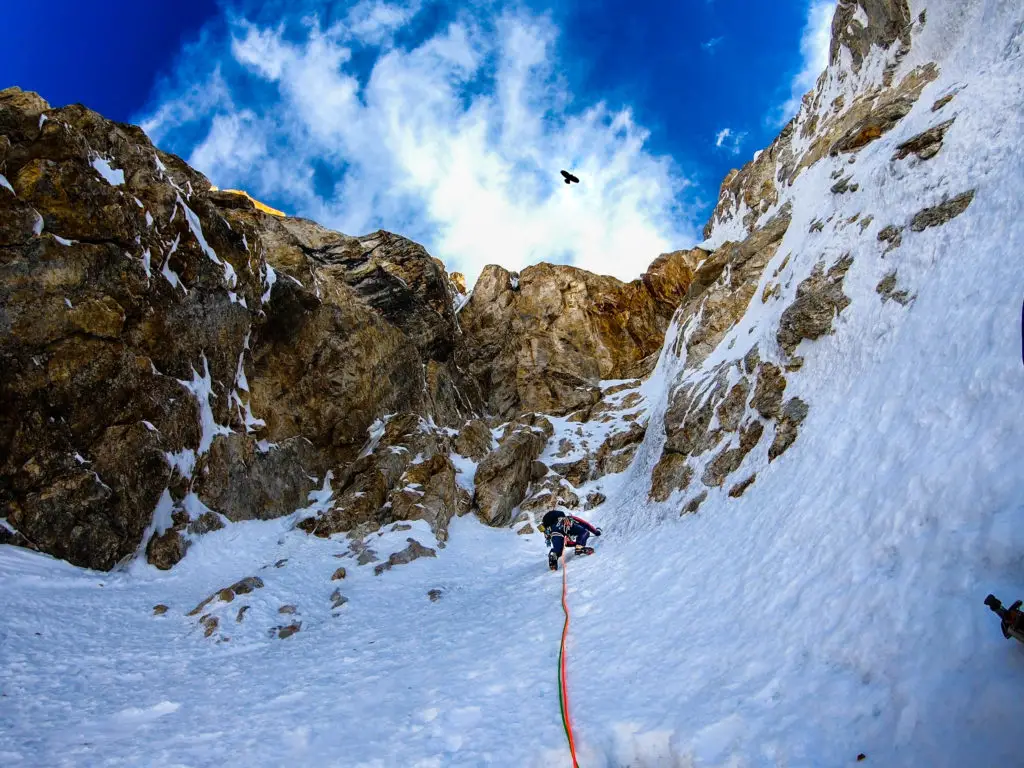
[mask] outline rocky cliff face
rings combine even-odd
[[[535,265],[518,274],[488,266],[468,296],[464,282],[416,244],[385,231],[352,238],[256,204],[244,194],[218,191],[179,159],[155,149],[138,128],[110,122],[80,106],[53,109],[32,93],[0,91],[0,538],[105,570],[143,551],[160,568],[175,564],[195,537],[233,521],[294,515],[294,524],[311,534],[360,536],[399,519],[427,519],[443,544],[451,516],[473,511],[489,525],[523,524],[555,505],[588,509],[605,501],[604,478],[628,470],[642,444],[657,457],[647,471],[649,498],[691,513],[712,493],[743,494],[761,468],[790,449],[813,406],[795,394],[808,344],[830,332],[850,302],[842,287],[858,259],[884,259],[908,235],[945,223],[971,205],[972,189],[953,190],[906,222],[885,222],[884,210],[860,210],[861,185],[879,184],[880,173],[860,173],[858,159],[897,136],[890,173],[905,176],[941,151],[956,90],[941,93],[915,133],[902,126],[939,73],[934,63],[913,54],[914,35],[927,22],[902,0],[841,0],[835,17],[830,65],[773,145],[726,178],[700,247],[659,256],[640,279],[627,284],[568,266]],[[790,190],[809,179],[856,212],[806,220],[809,205]],[[877,294],[906,307],[914,299],[895,269],[888,267]],[[659,406],[644,385],[660,353],[668,395]],[[849,248],[817,247],[812,237],[828,232]]]
[[[520,275],[492,265],[484,270],[458,320],[467,340],[460,357],[461,366],[477,381],[490,413],[508,418],[523,412],[565,413],[594,405],[600,398],[599,381],[637,377],[650,371],[676,307],[688,290],[694,270],[707,253],[698,249],[661,255],[640,279],[627,284],[610,277],[596,275],[574,267],[540,264],[526,268]]]
[[[913,55],[913,43],[928,21],[924,11],[914,18],[906,0],[840,0],[833,22],[829,66],[803,100],[802,109],[770,146],[724,179],[718,203],[703,232],[710,255],[699,264],[675,320],[676,336],[667,354],[681,367],[667,398],[659,460],[652,471],[649,495],[653,501],[677,499],[681,512],[694,512],[711,492],[742,496],[761,470],[791,448],[814,405],[790,393],[816,340],[830,333],[852,302],[843,288],[849,274],[884,274],[877,287],[878,297],[907,306],[913,298],[899,283],[894,259],[885,257],[900,245],[906,226],[916,232],[948,222],[968,207],[974,192],[946,179],[930,179],[926,163],[941,151],[944,136],[957,117],[947,109],[957,92],[949,89],[921,104],[922,95],[939,77],[939,67],[923,55]],[[921,198],[940,198],[922,209],[906,224],[887,222],[885,186],[895,183],[920,190]]]
[[[232,521],[278,517],[305,508],[297,523],[316,535],[368,529],[399,519],[427,518],[443,540],[450,516],[468,511],[476,494],[483,519],[504,524],[530,484],[533,461],[543,449],[516,433],[493,435],[481,417],[516,417],[529,410],[560,411],[597,402],[599,379],[623,375],[658,351],[676,300],[687,288],[693,256],[668,254],[643,279],[629,285],[569,268],[540,265],[525,272],[519,290],[501,268],[490,268],[467,303],[464,283],[418,245],[386,231],[353,238],[278,213],[236,192],[217,190],[179,159],[155,149],[138,128],[113,123],[80,106],[52,109],[34,93],[0,91],[0,357],[0,455],[2,536],[80,564],[105,570],[144,549],[153,563],[168,568],[183,556],[194,537]],[[480,492],[455,465],[461,450],[482,464]],[[517,327],[514,345],[505,336],[510,321]],[[506,387],[502,374],[517,369]]]
[[[0,515],[31,545],[78,564],[107,569],[148,543],[152,559],[166,566],[181,556],[191,536],[227,521],[279,516],[296,510],[329,472],[337,475],[357,458],[373,423],[392,413],[415,412],[437,426],[460,425],[481,408],[473,385],[452,362],[458,340],[449,281],[442,265],[414,243],[383,231],[358,239],[327,231],[311,222],[269,215],[242,195],[211,191],[208,181],[176,158],[156,150],[137,128],[112,123],[83,108],[50,109],[39,97],[12,89],[0,94],[0,291],[1,305]]]

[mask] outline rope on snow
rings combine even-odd
[[[564,552],[562,558],[562,573],[563,577],[562,594],[562,606],[565,617],[561,638],[561,643],[559,657],[559,679],[558,684],[561,714],[564,728],[569,745],[573,768],[578,768],[574,739],[569,710],[568,694],[566,682],[566,658],[565,649],[570,617],[567,602],[567,580]]]

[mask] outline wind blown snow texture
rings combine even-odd
[[[853,302],[835,321],[835,335],[801,346],[806,363],[788,385],[812,406],[795,446],[769,466],[762,451],[751,452],[736,476],[757,470],[757,481],[739,500],[712,493],[698,514],[678,518],[679,496],[661,505],[644,502],[661,445],[665,401],[686,363],[666,351],[644,389],[652,424],[630,470],[595,482],[610,499],[593,517],[606,531],[593,558],[570,562],[569,687],[583,766],[758,765],[825,766],[852,764],[861,751],[876,765],[1010,765],[1019,760],[1024,651],[1004,638],[982,600],[990,591],[1008,600],[1024,596],[1024,371],[1019,360],[1024,207],[1017,189],[1024,172],[1020,115],[1024,109],[1024,11],[1013,1],[934,7],[902,70],[935,59],[942,72],[896,129],[863,150],[850,168],[861,192],[831,196],[829,174],[842,160],[826,160],[804,173],[782,198],[795,200],[792,224],[766,276],[791,252],[783,299],[763,305],[759,300],[693,378],[724,358],[743,355],[756,340],[771,350],[779,314],[816,261],[855,256],[843,289]],[[97,574],[11,547],[0,547],[0,761],[24,765],[120,765],[549,766],[570,764],[558,714],[556,665],[561,619],[559,583],[544,567],[542,540],[457,519],[445,550],[382,574],[335,557],[348,545],[293,532],[291,520],[239,523],[200,538],[176,569],[163,573],[137,562],[125,573]],[[214,645],[183,614],[211,592],[253,573],[265,580],[244,623],[235,625],[233,603],[217,610],[233,641]],[[944,226],[904,234],[903,246],[882,258],[873,234],[888,223],[905,224],[919,209],[967,189],[978,190],[968,211]],[[893,147],[936,122],[932,102],[961,88],[947,109],[958,114],[940,153],[926,164],[891,163]],[[434,547],[424,523],[370,539],[382,560],[412,537]],[[285,641],[265,637],[280,604],[297,604],[303,630]],[[907,307],[881,301],[873,288],[893,267],[915,300]],[[331,617],[331,574],[340,562],[349,568],[340,589],[350,601]],[[846,221],[856,213],[875,216],[867,233]],[[823,233],[809,233],[810,222],[831,218]],[[150,615],[158,601],[172,606],[163,618]]]

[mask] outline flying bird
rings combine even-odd
[[[560,172],[566,184],[570,184],[574,182],[579,184],[579,179],[575,176],[565,170],[561,170]]]

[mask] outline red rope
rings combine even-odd
[[[565,731],[569,745],[573,768],[578,768],[574,738],[569,711],[568,693],[566,679],[566,659],[565,648],[569,625],[569,612],[567,604],[567,579],[564,553],[562,558],[562,572],[563,576],[562,595],[562,605],[565,618],[562,632],[559,659],[559,692],[561,712]]]

